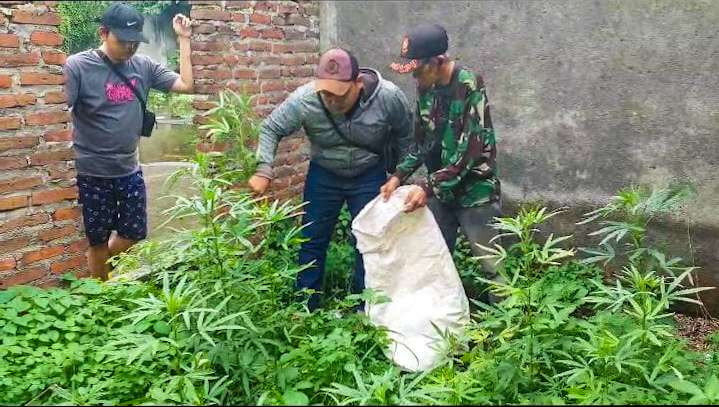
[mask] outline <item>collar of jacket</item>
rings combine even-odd
[[[363,108],[372,103],[372,102],[379,92],[381,87],[382,87],[382,83],[383,79],[380,73],[376,70],[372,68],[366,67],[360,67],[360,73],[368,73],[376,75],[377,79],[377,84],[372,92],[368,97],[364,99],[360,98],[360,107]]]

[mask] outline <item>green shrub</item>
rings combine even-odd
[[[468,328],[458,337],[442,333],[449,353],[439,367],[423,373],[403,373],[386,358],[387,335],[353,310],[358,301],[372,299],[374,293],[326,297],[325,307],[311,314],[305,307],[306,294],[294,291],[297,249],[302,240],[299,222],[302,204],[261,201],[233,188],[233,172],[218,172],[210,155],[198,154],[191,168],[176,173],[194,183],[196,194],[188,198],[176,198],[176,205],[167,211],[168,218],[194,218],[198,226],[190,230],[176,230],[168,240],[142,242],[112,261],[117,275],[144,267],[151,269],[148,282],[108,283],[66,277],[69,287],[45,290],[18,286],[0,293],[0,404],[192,404],[274,404],[376,404],[682,404],[719,402],[718,354],[692,352],[678,336],[668,308],[677,301],[693,302],[699,289],[686,284],[693,268],[648,248],[643,232],[659,207],[667,209],[678,195],[659,191],[635,196],[631,205],[616,205],[616,200],[600,213],[614,216],[626,232],[617,232],[619,223],[602,224],[595,236],[635,255],[609,259],[621,272],[611,281],[604,281],[598,249],[584,249],[591,257],[576,259],[568,237],[545,236],[541,225],[558,213],[535,207],[524,207],[515,218],[501,218],[494,226],[517,242],[508,247],[485,248],[496,262],[503,281],[486,281],[468,259],[466,275],[486,284],[503,300],[492,305],[480,303]],[[347,247],[348,214],[344,214],[336,232],[337,242]]]
[[[206,132],[207,141],[225,146],[224,151],[216,153],[211,156],[217,172],[224,173],[231,178],[231,182],[238,184],[244,184],[255,172],[257,164],[254,151],[251,146],[258,138],[259,134],[260,122],[252,107],[249,95],[237,93],[231,90],[220,91],[217,106],[207,112],[208,122],[198,128]]]
[[[147,295],[149,287],[141,284],[128,284],[119,286],[103,285],[94,280],[72,281],[69,289],[57,289],[43,290],[32,287],[19,286],[0,292],[0,327],[3,333],[0,348],[0,404],[18,404],[41,400],[57,402],[61,400],[75,404],[118,403],[122,400],[131,400],[142,395],[155,371],[121,363],[107,363],[104,346],[118,338],[118,329],[122,325],[115,320],[128,312],[131,307],[122,300],[137,298]]]
[[[195,99],[192,95],[172,93],[167,93],[151,89],[148,96],[148,109],[158,115],[166,115],[172,118],[191,118],[195,112],[191,102]]]
[[[60,1],[57,8],[61,18],[59,30],[64,39],[63,50],[69,54],[73,54],[100,46],[100,39],[97,31],[99,26],[99,19],[112,1]],[[174,2],[168,1],[133,1],[132,5],[141,13],[147,15],[156,15]]]

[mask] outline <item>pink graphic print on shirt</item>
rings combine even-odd
[[[119,83],[106,83],[105,85],[106,97],[108,101],[114,104],[121,104],[126,103],[132,101],[135,97],[133,91],[123,82]],[[131,79],[130,82],[134,88],[137,88],[137,79]]]

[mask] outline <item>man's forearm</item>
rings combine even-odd
[[[397,166],[396,170],[393,176],[395,176],[403,183],[421,166],[423,162],[418,153],[414,152],[410,152],[404,156],[400,162]]]
[[[191,60],[191,54],[190,37],[178,37],[179,47],[180,48],[179,55],[180,73],[180,77],[184,86],[182,91],[186,93],[190,93],[194,91],[194,83]]]
[[[264,125],[261,128],[256,153],[256,157],[258,164],[256,174],[269,179],[274,179],[274,173],[272,167],[277,146],[279,142],[279,137],[268,131]]]

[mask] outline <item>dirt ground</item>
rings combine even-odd
[[[696,317],[687,316],[679,314],[675,314],[674,318],[678,325],[679,329],[679,333],[682,337],[687,339],[691,347],[700,351],[705,351],[709,349],[711,345],[708,337],[713,333],[719,331],[719,319]]]

